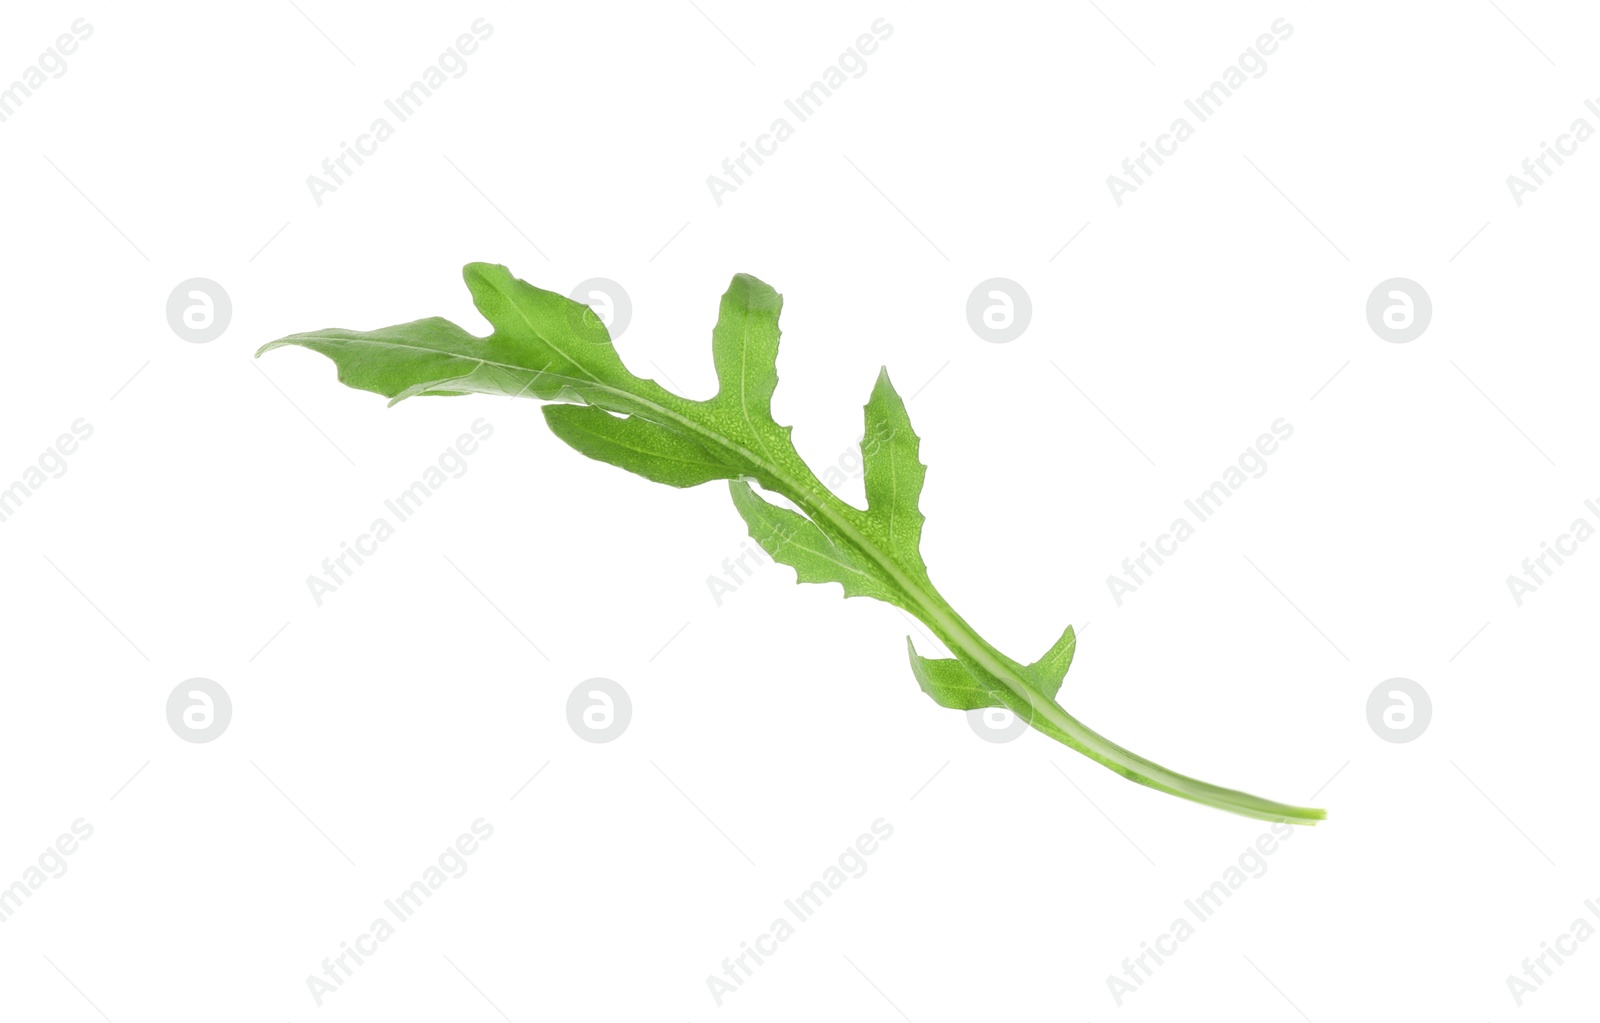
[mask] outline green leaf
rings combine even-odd
[[[917,654],[908,635],[907,642],[913,673],[923,691],[943,707],[965,710],[1003,707],[1007,705],[1002,695],[1004,686],[996,689],[991,681],[982,681],[959,660],[950,658],[925,658]],[[1058,694],[1073,656],[1076,640],[1073,628],[1069,625],[1062,635],[1040,660],[1023,668],[1038,691],[1053,700]]]
[[[570,388],[578,400],[604,405],[594,397],[618,391],[631,393],[645,384],[625,368],[603,323],[586,306],[560,294],[535,287],[515,278],[505,266],[477,263],[467,265],[463,274],[478,310],[495,330],[484,342],[489,358],[502,365],[535,370],[528,380],[528,393],[543,399],[560,398]]]
[[[864,409],[865,431],[861,445],[868,513],[884,545],[904,565],[925,576],[920,547],[924,516],[918,506],[927,468],[919,460],[920,439],[913,429],[903,401],[896,392],[885,367],[880,372],[869,400]]]
[[[1040,689],[1053,698],[1057,695],[1075,654],[1076,636],[1072,626],[1068,625],[1062,634],[1052,646],[1039,660],[1028,666],[1028,670],[1040,681]]]
[[[335,361],[339,382],[396,400],[408,392],[435,394],[460,394],[471,390],[496,391],[485,374],[482,387],[468,386],[467,379],[485,366],[487,351],[482,340],[443,318],[434,317],[368,332],[330,329],[292,335],[263,346],[257,354],[290,344],[317,351]]]
[[[484,393],[593,404],[619,411],[633,411],[639,399],[654,400],[666,394],[656,383],[636,377],[623,366],[602,323],[581,303],[515,279],[503,265],[472,263],[462,272],[477,308],[495,329],[488,337],[478,337],[447,320],[436,317],[372,331],[329,329],[288,336],[263,346],[257,354],[290,344],[317,351],[335,361],[341,383],[387,396],[394,403],[417,395]]]
[[[846,596],[868,596],[890,603],[922,621],[955,657],[928,660],[908,649],[918,685],[941,705],[964,710],[1004,705],[1037,730],[1136,783],[1257,819],[1314,823],[1324,811],[1288,805],[1197,781],[1132,753],[1077,720],[1055,701],[1077,644],[1070,626],[1038,662],[1023,666],[990,645],[947,603],[928,577],[920,547],[924,518],[919,506],[926,471],[904,403],[882,371],[865,406],[863,453],[867,509],[853,508],[825,488],[793,447],[790,427],[776,423],[770,407],[776,387],[782,299],[771,287],[748,275],[736,275],[723,297],[711,340],[719,391],[706,402],[684,398],[626,369],[600,320],[581,304],[518,280],[503,266],[474,263],[463,270],[470,293],[493,332],[481,338],[442,318],[425,319],[373,331],[327,330],[291,335],[260,350],[299,345],[333,359],[342,382],[392,399],[476,392],[527,397],[558,404],[545,408],[546,421],[559,438],[586,456],[679,488],[727,478],[733,503],[757,542],[776,559],[794,568],[801,583],[840,583]],[[775,505],[757,495],[747,480],[795,505],[793,509]]]
[[[748,475],[776,493],[795,487],[823,500],[827,492],[797,453],[791,439],[792,427],[775,422],[770,403],[778,382],[776,363],[781,332],[778,323],[783,299],[772,287],[747,274],[736,274],[721,299],[718,318],[712,334],[713,360],[719,386],[717,394],[707,402],[695,403],[692,416],[731,446],[730,458],[743,466]]]
[[[653,481],[677,487],[691,487],[714,480],[734,478],[740,474],[739,467],[726,464],[689,437],[636,416],[618,416],[596,406],[546,405],[543,410],[547,424],[559,438],[584,455],[635,473]]]
[[[840,583],[846,597],[865,596],[898,605],[896,594],[855,554],[831,540],[809,519],[789,509],[779,507],[764,500],[742,481],[730,482],[730,491],[735,506],[748,525],[750,534],[773,559],[794,568],[800,583]]]
[[[909,635],[906,642],[913,674],[921,689],[942,707],[965,711],[969,710],[1002,707],[1004,703],[999,691],[981,681],[958,660],[947,658],[925,658],[918,654]]]
[[[713,358],[720,389],[711,404],[716,409],[730,411],[750,426],[749,435],[776,439],[780,428],[772,418],[770,404],[778,382],[776,361],[781,333],[778,323],[782,305],[781,296],[768,285],[749,275],[736,274],[722,298],[717,323],[713,331]]]

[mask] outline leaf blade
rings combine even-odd
[[[729,485],[734,504],[749,528],[749,533],[774,559],[795,569],[798,583],[840,583],[846,597],[867,596],[903,607],[903,598],[881,580],[850,551],[834,543],[809,519],[792,510],[776,506],[763,499],[744,481],[732,481]]]
[[[542,407],[546,423],[557,437],[585,456],[634,473],[652,481],[680,488],[686,488],[717,480],[736,478],[742,470],[718,459],[699,444],[684,435],[635,416],[620,416],[595,406],[564,404],[553,404]]]
[[[925,658],[917,653],[910,637],[907,636],[907,648],[913,674],[921,690],[942,707],[963,711],[1001,707],[1005,705],[998,692],[986,686],[958,660],[950,658]]]
[[[1076,635],[1073,626],[1068,625],[1061,635],[1039,660],[1026,667],[1042,684],[1038,687],[1049,696],[1055,698],[1071,665],[1075,653]]]
[[[864,410],[865,433],[861,442],[868,515],[878,525],[889,548],[904,565],[925,573],[920,548],[924,516],[918,507],[927,467],[919,460],[920,439],[913,429],[904,403],[890,381],[887,369],[882,368]]]
[[[290,345],[315,351],[334,361],[339,381],[353,388],[369,391],[393,399],[422,382],[442,383],[468,376],[481,366],[487,354],[480,339],[445,318],[432,317],[370,331],[356,331],[334,328],[291,335],[264,344],[255,355]]]
[[[908,638],[913,673],[921,689],[942,706],[963,710],[1005,707],[1007,703],[993,683],[983,681],[991,677],[984,673],[976,674],[958,658],[925,658],[915,652]],[[1021,668],[1035,689],[1052,700],[1056,699],[1072,659],[1076,637],[1070,625],[1040,660]]]
[[[781,334],[778,324],[783,300],[774,288],[749,275],[736,273],[720,302],[718,319],[713,330],[713,360],[719,384],[719,391],[709,404],[731,410],[747,425],[751,436],[769,438],[778,427],[771,414],[771,400],[777,385],[776,361]]]

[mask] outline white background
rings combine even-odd
[[[1505,581],[1596,499],[1592,236],[1600,142],[1589,142],[1519,207],[1504,182],[1600,95],[1594,13],[1576,4],[1137,5],[663,4],[91,3],[8,7],[0,40],[0,84],[21,72],[80,16],[94,34],[1,128],[6,399],[0,417],[0,479],[9,484],[79,417],[95,434],[0,530],[5,632],[0,885],[10,885],[78,817],[95,833],[0,929],[0,1017],[55,1020],[1020,1019],[1569,1019],[1594,1002],[1600,950],[1587,943],[1517,1009],[1505,982],[1600,897],[1593,868],[1593,612],[1600,555],[1584,547],[1519,608]],[[754,272],[786,295],[777,415],[819,468],[850,449],[876,369],[891,369],[923,439],[927,563],[948,598],[995,644],[1026,661],[1071,621],[1084,630],[1062,703],[1116,741],[1190,775],[1330,812],[1294,837],[1119,1008],[1106,985],[1268,828],[1133,785],[1037,735],[995,745],[919,693],[905,663],[902,616],[769,565],[717,607],[706,585],[745,534],[720,484],[679,493],[574,455],[549,434],[533,404],[477,397],[386,403],[337,384],[328,361],[297,349],[252,362],[258,344],[293,331],[446,316],[481,331],[458,271],[491,260],[556,291],[598,275],[624,284],[634,317],[617,346],[639,372],[710,394],[709,330],[729,275]],[[454,479],[319,608],[305,583],[479,416],[495,433]],[[1280,416],[1295,435],[1141,590],[1117,606],[1105,583]],[[495,31],[455,78],[320,207],[305,182],[481,16]],[[853,79],[719,207],[704,182],[882,16],[895,30]],[[1295,30],[1253,78],[1120,208],[1104,183],[1281,17]],[[879,817],[894,837],[719,1008],[706,984]],[[306,985],[479,817],[495,835],[319,1009]],[[228,289],[234,320],[217,342],[187,344],[166,323],[167,294],[196,275]],[[967,326],[968,292],[999,275],[1028,289],[1034,319],[1018,341],[991,345]],[[1365,322],[1368,292],[1401,275],[1432,295],[1432,326],[1411,344],[1386,343]],[[634,720],[614,743],[582,742],[565,717],[572,688],[597,675],[628,689]],[[235,717],[217,741],[182,742],[164,717],[169,692],[194,676],[227,688]],[[1400,675],[1432,694],[1433,724],[1413,743],[1386,743],[1367,723],[1368,693]]]

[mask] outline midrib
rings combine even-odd
[[[677,427],[767,472],[782,494],[846,538],[913,600],[923,619],[950,646],[984,668],[1064,734],[1072,738],[1086,754],[1108,766],[1124,769],[1150,784],[1217,806],[1221,793],[1230,796],[1225,805],[1261,818],[1263,812],[1251,803],[1268,802],[1235,790],[1220,789],[1201,798],[1194,786],[1205,785],[1122,748],[1077,720],[1054,702],[1036,691],[937,594],[923,587],[833,506],[840,502],[831,493],[813,498],[819,491],[791,478],[784,470],[736,442],[673,409],[601,381],[568,376],[463,354],[387,341],[372,343],[474,361],[479,364],[566,381],[624,399],[626,403],[650,410]],[[577,368],[584,368],[560,349],[551,347]],[[369,339],[328,338],[346,343]],[[748,409],[741,409],[748,424]]]

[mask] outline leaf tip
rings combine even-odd
[[[776,312],[781,311],[782,296],[770,285],[753,275],[741,272],[734,275],[724,296],[724,300],[732,300],[749,309]]]
[[[480,279],[486,277],[507,277],[511,276],[510,270],[503,264],[475,261],[464,265],[462,269],[462,275],[465,282],[470,286],[474,279]]]

